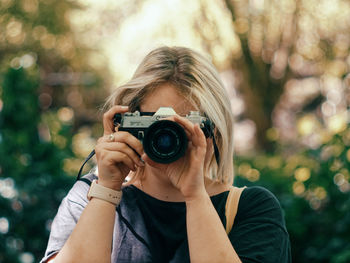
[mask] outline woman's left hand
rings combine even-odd
[[[176,115],[166,119],[174,121],[181,125],[184,128],[189,141],[187,150],[184,156],[172,163],[159,166],[164,167],[163,173],[166,173],[172,184],[182,193],[186,200],[190,200],[205,193],[206,193],[204,181],[204,169],[207,150],[207,142],[204,134],[198,124],[194,124],[185,118]],[[147,162],[151,161],[148,157],[144,156]]]

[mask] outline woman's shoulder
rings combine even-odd
[[[250,219],[271,220],[276,221],[284,225],[284,221],[282,209],[280,204],[278,200],[274,194],[269,190],[263,187],[259,186],[252,186],[244,189],[241,195],[239,203],[237,217],[237,221],[243,219]]]
[[[82,205],[86,205],[87,201],[88,203],[87,194],[88,192],[91,184],[93,180],[98,178],[94,170],[91,170],[90,172],[82,177],[76,181],[68,193],[66,197],[68,201],[77,203]]]
[[[237,253],[244,261],[255,262],[291,262],[290,244],[289,237],[285,224],[283,213],[279,202],[275,195],[269,190],[260,186],[246,187],[242,193],[239,203],[238,210],[233,227],[229,235],[229,237]]]
[[[264,187],[260,186],[252,186],[248,187],[245,187],[242,193],[242,197],[241,201],[249,201],[247,202],[255,201],[255,202],[263,200],[265,201],[268,200],[278,202],[277,198],[276,197],[271,191]]]

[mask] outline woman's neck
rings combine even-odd
[[[146,164],[143,170],[143,174],[140,175],[138,180],[135,182],[135,186],[136,186],[144,192],[160,200],[172,202],[183,202],[184,200],[183,196],[179,190],[173,185],[163,171],[159,169],[154,168]]]
[[[163,201],[174,202],[184,202],[185,200],[182,194],[171,182],[162,170],[146,165],[143,170],[143,172],[133,184],[144,192],[158,199]],[[205,185],[207,192],[210,196],[218,194],[223,192],[229,190],[229,186],[224,184],[219,183],[209,179],[210,178],[204,177]]]

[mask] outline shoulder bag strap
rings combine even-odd
[[[231,185],[230,189],[226,202],[225,210],[226,222],[226,233],[228,234],[231,230],[233,226],[234,220],[237,213],[240,196],[242,192],[246,187],[242,187],[240,188],[232,186]]]

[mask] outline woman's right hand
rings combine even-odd
[[[116,190],[120,190],[123,183],[127,175],[132,171],[136,171],[137,167],[144,165],[140,157],[143,153],[143,146],[139,140],[128,132],[118,131],[118,127],[114,127],[113,122],[113,118],[116,113],[124,113],[128,111],[128,107],[116,105],[109,110],[103,115],[103,123],[104,133],[103,137],[99,138],[95,150],[98,168],[98,183],[106,187]],[[113,136],[109,135],[113,134]]]

